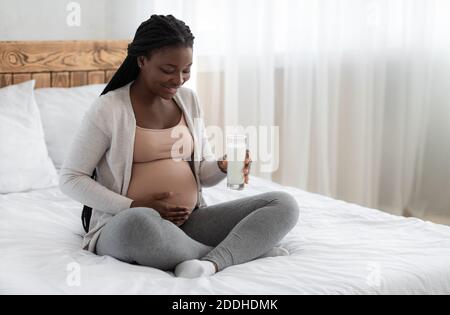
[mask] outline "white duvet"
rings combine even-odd
[[[298,202],[301,212],[298,224],[281,243],[291,252],[290,256],[265,258],[230,267],[211,277],[195,279],[175,278],[172,273],[150,268],[123,263],[110,257],[100,257],[80,249],[83,231],[80,220],[81,205],[62,194],[57,187],[28,192],[0,195],[0,294],[163,294],[450,294],[450,227],[443,226],[411,218],[396,217],[382,212],[276,184],[259,178],[254,177],[245,191],[231,191],[225,188],[225,181],[214,187],[203,190],[206,202],[212,204],[273,190],[283,190],[292,194]]]

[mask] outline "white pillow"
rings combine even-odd
[[[41,88],[35,90],[35,96],[41,115],[47,147],[51,158],[56,168],[60,169],[84,114],[91,105],[103,90],[106,84],[96,84],[70,88]]]
[[[35,82],[36,81],[32,80],[15,85],[8,86],[0,89],[0,193],[6,193],[19,192],[56,186],[58,183],[57,172],[50,158],[46,147],[42,125],[39,110],[35,102],[33,91]]]

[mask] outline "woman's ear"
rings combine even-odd
[[[137,61],[138,67],[141,68],[145,65],[145,56],[138,56]]]

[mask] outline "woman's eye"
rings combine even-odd
[[[166,74],[173,74],[176,72],[173,70],[161,69],[162,72]],[[183,71],[184,74],[190,74],[190,69]]]

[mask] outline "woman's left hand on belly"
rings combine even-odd
[[[250,155],[250,151],[248,150],[246,150],[246,157],[243,170],[244,172],[245,183],[248,184],[249,180],[249,177],[251,166],[252,161]],[[225,173],[227,172],[227,169],[228,163],[226,159],[226,154],[223,158],[223,160],[219,160],[218,163],[219,168]]]
[[[193,210],[188,208],[189,207],[183,207],[184,209],[187,213],[183,218],[181,218],[173,220],[172,221],[175,225],[180,226],[184,224],[189,218]]]

